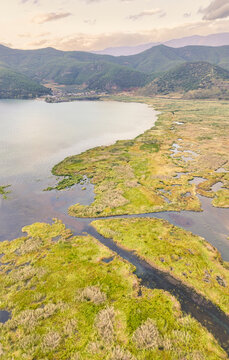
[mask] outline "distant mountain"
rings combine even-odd
[[[206,62],[195,62],[193,63],[186,63],[178,66],[174,69],[169,71],[155,79],[142,90],[142,94],[149,96],[156,95],[165,95],[177,93],[189,98],[220,97],[222,98],[229,97],[229,71],[223,69],[217,66],[212,65]]]
[[[212,34],[205,36],[201,36],[197,35],[186,37],[175,39],[163,42],[152,42],[135,46],[110,47],[103,50],[97,51],[92,52],[94,53],[103,55],[122,56],[126,56],[138,54],[155,46],[162,44],[167,46],[176,48],[181,47],[194,45],[203,46],[222,46],[229,45],[229,32],[225,33]]]
[[[7,98],[33,98],[49,94],[51,93],[51,90],[45,87],[30,79],[26,76],[17,72],[10,70],[12,69],[5,68],[0,66],[0,99]]]
[[[196,35],[193,36],[176,39],[170,40],[163,43],[164,45],[177,48],[179,47],[190,46],[212,46],[217,47],[222,46],[229,45],[229,32],[224,33],[212,34],[206,36],[202,36]]]
[[[128,46],[114,47],[110,47],[103,50],[93,51],[93,53],[102,55],[121,56],[129,56],[137,54],[149,49],[154,46],[160,45],[162,43],[158,42],[154,42],[156,43],[151,42],[149,43],[143,44],[135,46]]]

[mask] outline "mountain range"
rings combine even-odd
[[[101,55],[92,53],[75,51],[62,51],[51,48],[47,48],[35,50],[21,50],[13,49],[0,45],[0,65],[4,72],[0,72],[0,96],[4,98],[4,92],[10,97],[9,91],[6,91],[3,75],[7,73],[12,75],[9,79],[7,87],[11,90],[16,86],[12,79],[16,77],[24,84],[21,88],[17,85],[18,91],[15,95],[12,91],[11,97],[20,97],[20,92],[22,97],[34,97],[40,95],[50,93],[42,84],[53,83],[60,85],[69,85],[77,87],[80,89],[94,90],[98,92],[105,91],[123,91],[147,87],[155,80],[159,79],[164,81],[162,77],[168,72],[174,70],[182,72],[185,69],[179,66],[191,63],[195,63],[200,64],[193,67],[186,67],[189,71],[189,81],[192,82],[194,74],[198,73],[197,66],[201,66],[203,77],[207,69],[212,77],[215,73],[214,68],[203,66],[203,63],[207,63],[212,66],[217,66],[218,72],[225,75],[225,71],[229,71],[229,46],[214,47],[204,46],[189,46],[178,48],[169,47],[164,45],[158,45],[138,54],[130,56],[122,56],[118,57],[107,55]],[[31,92],[31,85],[37,86],[36,92]],[[226,77],[222,76],[222,81],[227,81]],[[216,82],[212,80],[212,85]]]
[[[153,42],[142,44],[136,46],[132,46],[110,47],[103,50],[94,51],[94,53],[103,55],[122,56],[134,55],[149,49],[155,46],[161,45],[162,44],[170,47],[179,48],[177,47],[192,46],[222,46],[229,45],[229,33],[228,32],[224,33],[211,34],[206,36],[195,35],[193,36],[184,37],[163,42]]]

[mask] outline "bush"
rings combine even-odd
[[[44,337],[43,342],[43,348],[44,350],[48,350],[57,348],[61,340],[61,337],[59,333],[55,332],[50,332]]]
[[[107,307],[99,312],[96,318],[95,324],[99,333],[99,334],[105,342],[109,342],[113,340],[114,332],[114,324],[115,312],[113,307]]]
[[[146,349],[158,348],[161,342],[159,333],[157,327],[154,322],[150,319],[146,319],[148,320],[143,324],[134,332],[133,336],[133,340],[139,348]]]
[[[125,351],[119,346],[115,347],[115,348],[112,353],[111,360],[135,360],[135,359],[129,351]]]
[[[101,290],[96,286],[90,286],[82,290],[81,294],[79,296],[79,300],[82,301],[90,301],[97,305],[101,304],[105,302],[107,298],[105,293],[101,292]]]

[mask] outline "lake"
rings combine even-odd
[[[76,185],[72,188],[64,191],[56,191],[46,192],[42,190],[56,183],[56,179],[51,173],[52,167],[67,156],[74,155],[96,146],[112,144],[119,139],[131,139],[142,133],[153,126],[157,118],[157,112],[146,105],[135,103],[107,102],[77,102],[48,104],[42,101],[0,100],[1,121],[0,126],[0,185],[11,184],[11,193],[7,200],[0,199],[0,241],[11,240],[22,235],[21,228],[38,221],[51,222],[55,217],[60,219],[77,234],[89,231],[92,219],[78,219],[68,216],[67,211],[69,206],[78,203],[89,205],[94,199],[93,185],[88,182],[86,185],[87,191],[82,190],[85,185]],[[204,212],[183,211],[179,212],[165,212],[135,215],[129,217],[154,217],[161,218],[203,237],[217,248],[221,252],[223,259],[229,261],[229,209],[222,209],[213,207],[210,199],[199,196]]]
[[[58,191],[44,192],[43,189],[54,184],[57,180],[50,172],[52,167],[67,156],[74,155],[93,147],[101,145],[108,145],[119,139],[131,139],[153,126],[157,118],[157,112],[143,104],[111,102],[80,102],[49,104],[41,101],[19,101],[9,100],[0,102],[0,185],[11,184],[12,192],[6,200],[0,199],[0,241],[13,239],[21,235],[21,227],[39,221],[51,222],[54,217],[60,218],[76,235],[86,231],[136,267],[136,273],[143,285],[149,288],[163,289],[170,292],[179,299],[182,311],[192,315],[212,332],[223,347],[228,338],[228,320],[213,304],[206,306],[201,297],[167,274],[155,269],[131,252],[121,248],[110,239],[106,239],[96,232],[90,225],[92,219],[76,219],[67,215],[67,210],[69,206],[76,203],[88,204],[94,200],[93,186],[88,182],[86,185],[87,191],[82,190],[85,185],[76,185],[71,189],[59,192]],[[200,213],[188,212],[166,212],[136,215],[127,217],[156,217],[165,219],[176,225],[183,227],[203,236],[220,250],[225,259],[229,259],[229,246],[226,237],[228,233],[228,210],[213,208],[209,199],[200,198],[204,211]],[[11,315],[8,311],[0,310],[0,323],[7,322]],[[192,297],[193,293],[199,301],[197,306]],[[109,258],[108,262],[113,260]]]
[[[0,199],[0,240],[10,240],[21,235],[21,228],[36,221],[50,221],[55,216],[67,221],[67,208],[71,205],[78,202],[85,204],[90,203],[94,198],[92,185],[87,184],[87,191],[83,191],[79,184],[68,191],[56,192],[58,191],[44,192],[43,189],[54,184],[57,180],[51,174],[52,167],[67,156],[74,155],[99,145],[107,145],[113,143],[117,140],[133,138],[153,126],[157,117],[157,112],[146,105],[135,103],[107,102],[93,102],[89,101],[49,104],[42,101],[30,100],[0,100],[0,107],[1,120],[0,125],[0,185],[11,184],[11,193],[7,200]],[[79,234],[83,229],[84,225],[78,221],[78,228]]]

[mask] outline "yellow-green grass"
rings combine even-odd
[[[4,199],[5,199],[7,198],[7,194],[11,193],[9,192],[11,191],[7,190],[10,186],[11,185],[7,185],[5,186],[0,186],[0,196]]]
[[[220,207],[229,208],[229,189],[222,189],[216,192],[216,196],[213,201],[213,205],[217,207]]]
[[[173,226],[165,220],[144,218],[145,219],[126,219],[98,220],[92,223],[95,228],[105,237],[110,237],[121,246],[136,251],[139,256],[155,266],[171,274],[196,290],[221,308],[225,313],[229,314],[229,268],[228,264],[223,262],[218,251],[202,238],[180,228]]]
[[[144,213],[157,211],[182,210],[200,211],[201,207],[197,193],[217,199],[217,196],[210,187],[221,180],[225,189],[229,189],[229,127],[229,102],[193,101],[121,97],[116,97],[115,100],[136,101],[145,102],[161,112],[155,126],[133,140],[125,141],[117,141],[114,145],[94,148],[83,153],[66,159],[54,167],[52,172],[56,175],[65,176],[71,180],[76,176],[87,176],[95,186],[95,201],[88,206],[77,204],[69,208],[70,215],[84,217],[96,217],[110,215]],[[206,182],[197,186],[188,183],[194,176],[201,176],[205,178]],[[225,195],[223,201],[214,201],[212,205],[227,207],[229,204],[228,199]],[[172,156],[172,147],[175,142],[181,146],[178,153]],[[193,161],[184,161],[182,157],[193,156]],[[176,174],[180,172],[185,173],[180,178],[176,178]],[[223,166],[226,172],[215,172]],[[196,156],[185,152],[190,150],[196,153]]]
[[[116,256],[90,236],[73,236],[59,220],[51,224],[36,223],[23,229],[28,234],[11,242],[6,241],[0,244],[0,251],[3,255],[1,259],[0,286],[1,292],[0,309],[11,311],[11,319],[0,327],[0,354],[2,360],[42,359],[59,360],[93,359],[97,360],[108,359],[137,359],[142,360],[161,359],[212,359],[226,359],[227,357],[214,338],[196,321],[189,316],[184,316],[180,310],[179,303],[169,294],[160,290],[148,290],[143,288],[140,296],[139,291],[139,283],[133,272],[133,267]],[[114,256],[113,262],[103,263],[102,258]]]

